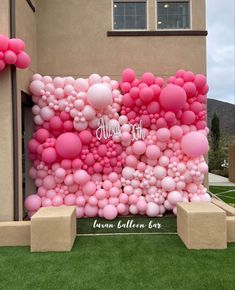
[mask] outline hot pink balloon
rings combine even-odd
[[[26,52],[22,51],[17,55],[17,59],[15,64],[17,68],[23,69],[27,68],[30,64],[31,60],[29,56]]]
[[[185,91],[179,86],[171,84],[168,84],[162,91],[159,97],[159,100],[161,105],[165,110],[170,111],[176,112],[182,108],[183,108],[186,102],[187,97]]]
[[[82,144],[79,137],[76,134],[67,132],[69,133],[64,133],[59,136],[56,141],[55,146],[57,153],[63,158],[72,159],[78,156],[81,151],[82,147]]]
[[[16,52],[10,51],[12,50],[7,50],[4,54],[4,59],[7,64],[15,64],[17,59],[17,57],[15,53]]]

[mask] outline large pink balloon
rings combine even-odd
[[[206,136],[199,132],[193,131],[194,132],[190,132],[183,136],[182,140],[181,141],[181,145],[182,149],[186,155],[187,154],[190,157],[198,157],[203,155],[207,153],[209,149],[208,141],[206,137]]]
[[[171,84],[168,84],[162,91],[159,97],[159,100],[161,105],[165,110],[170,111],[176,112],[183,108],[186,102],[187,98],[185,91],[179,86]]]
[[[25,200],[25,203],[24,204],[26,209],[30,211],[36,211],[40,208],[41,204],[41,199],[38,195],[34,194],[31,194],[33,195],[29,195]]]
[[[88,89],[87,96],[87,98],[90,105],[91,105],[96,109],[100,110],[104,109],[109,105],[111,105],[113,101],[112,98],[112,91],[107,86],[103,84],[98,83],[93,85]]]
[[[108,220],[112,220],[116,218],[117,214],[118,214],[117,209],[114,205],[109,204],[105,206],[103,210],[103,214],[106,219]]]
[[[55,146],[57,152],[62,158],[71,159],[72,159],[78,156],[81,151],[82,148],[82,144],[79,137],[76,134],[67,132],[69,133],[64,133],[59,136],[56,141]]]

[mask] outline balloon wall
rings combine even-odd
[[[23,40],[16,38],[9,39],[7,36],[0,34],[0,71],[4,70],[7,65],[14,65],[18,68],[23,69],[27,68],[30,64],[31,61],[29,55],[24,51],[25,49],[25,44]]]
[[[30,172],[38,191],[26,198],[25,205],[30,216],[41,207],[68,205],[76,205],[77,218],[98,216],[111,220],[118,215],[138,214],[152,217],[161,216],[168,210],[176,214],[176,204],[181,201],[188,202],[210,201],[210,197],[203,185],[204,175],[209,171],[203,156],[208,152],[206,117],[206,97],[208,87],[205,76],[200,74],[195,75],[189,71],[180,70],[173,76],[168,79],[165,85],[163,79],[149,72],[145,73],[137,80],[135,70],[127,68],[122,73],[120,82],[97,74],[90,75],[88,79],[68,77],[52,77],[35,74],[30,85],[34,105],[32,109],[34,117],[35,131],[29,143],[30,158],[33,165]]]

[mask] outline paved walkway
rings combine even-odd
[[[221,176],[210,173],[209,174],[209,186],[235,186],[235,183],[230,182],[228,178]]]

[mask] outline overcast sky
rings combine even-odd
[[[206,0],[207,6],[207,28],[208,32],[207,41],[207,71],[208,81],[210,89],[208,95],[209,98],[217,99],[226,102],[235,103],[234,90],[234,32],[234,0]]]

